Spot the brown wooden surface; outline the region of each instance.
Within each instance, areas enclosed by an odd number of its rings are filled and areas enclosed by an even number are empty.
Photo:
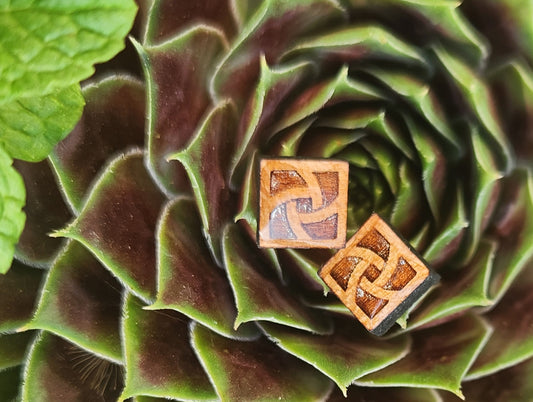
[[[283,248],[340,248],[345,245],[346,237],[347,196],[349,166],[347,162],[335,160],[273,159],[262,159],[260,165],[259,227],[258,232],[258,239],[260,247]]]
[[[320,276],[337,296],[369,331],[373,331],[388,318],[392,312],[398,313],[397,308],[430,276],[430,271],[398,236],[378,215],[374,213],[348,242],[345,248],[337,252],[324,266],[319,272]],[[402,305],[404,311],[410,306]]]

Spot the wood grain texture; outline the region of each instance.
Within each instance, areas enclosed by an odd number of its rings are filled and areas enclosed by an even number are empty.
[[[383,335],[409,307],[434,284],[439,281],[439,276],[428,268],[390,227],[377,214],[373,214],[347,243],[345,248],[336,253],[320,270],[319,275],[337,296],[369,331],[377,335]]]
[[[260,163],[260,179],[258,243],[260,247],[283,248],[339,248],[344,247],[346,239],[347,195],[349,164],[344,161],[325,159],[284,159],[262,159]]]

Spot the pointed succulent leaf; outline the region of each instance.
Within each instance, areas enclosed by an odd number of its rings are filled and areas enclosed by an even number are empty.
[[[200,364],[190,347],[189,326],[189,320],[184,316],[174,311],[168,310],[148,311],[143,309],[143,304],[131,295],[127,295],[125,303],[125,312],[123,326],[123,335],[125,342],[126,368],[126,375],[125,388],[120,398],[121,401],[136,395],[144,395],[158,397],[169,397],[180,400],[212,400],[216,398],[216,394]]]
[[[459,319],[442,325],[437,328],[427,329],[414,333],[411,353],[400,361],[381,370],[365,376],[355,381],[357,385],[374,386],[400,386],[444,389],[452,392],[461,397],[461,382],[465,374],[489,338],[491,330],[481,319],[471,315],[467,315]]]
[[[172,309],[188,316],[196,321],[225,336],[236,337],[247,337],[257,333],[252,326],[243,325],[238,332],[234,330],[233,326],[237,313],[233,296],[224,271],[219,268],[211,258],[201,231],[201,222],[194,202],[183,198],[179,198],[168,204],[162,212],[158,228],[157,238],[158,270],[158,293],[155,303],[148,308],[153,309]]]
[[[109,155],[133,146],[142,146],[144,142],[144,129],[145,97],[143,84],[134,78],[125,75],[109,77],[91,84],[84,87],[82,92],[86,103],[81,119],[73,130],[64,140],[60,142],[49,156],[68,202],[77,213],[80,209],[87,191],[100,170],[104,166]],[[87,146],[91,151],[87,153]]]
[[[258,340],[250,342],[240,342],[222,337],[199,325],[194,325],[191,332],[192,344],[212,382],[220,399],[230,401],[273,401],[278,400],[311,401],[322,400],[330,393],[332,383],[324,375],[306,363],[283,351],[263,337]]]
[[[14,166],[23,178],[26,189],[27,199],[25,208],[26,218],[24,229],[16,246],[15,257],[26,264],[36,267],[49,267],[55,257],[64,243],[64,239],[58,239],[48,236],[52,231],[62,228],[71,218],[71,214],[58,188],[52,169],[47,161],[32,163],[21,161],[15,161]]]
[[[327,294],[330,291],[328,287],[318,274],[321,267],[331,256],[330,252],[326,252],[326,259],[321,259],[322,264],[318,263],[311,257],[313,256],[306,255],[305,250],[289,249],[283,250],[278,250],[278,257],[283,268],[284,274],[287,274],[287,271],[294,271],[290,273],[298,279],[299,286],[322,292],[323,294]],[[309,250],[311,252],[318,250]]]
[[[519,169],[506,179],[504,189],[502,193],[506,195],[500,201],[500,207],[495,215],[499,218],[495,221],[496,230],[500,240],[500,246],[494,262],[494,267],[490,287],[490,295],[496,301],[503,297],[513,282],[533,256],[533,178],[530,170]]]
[[[474,182],[473,195],[469,208],[469,220],[470,224],[467,233],[467,247],[464,252],[463,262],[466,263],[472,258],[477,248],[483,232],[494,209],[499,188],[499,182],[503,175],[497,168],[497,163],[491,149],[486,140],[482,137],[477,129],[473,129],[472,136],[474,158],[473,165]]]
[[[361,140],[362,146],[366,149],[375,161],[380,171],[384,177],[392,193],[397,194],[400,185],[399,174],[398,175],[399,170],[398,166],[400,162],[400,157],[389,145],[370,137],[366,137]]]
[[[434,390],[430,390],[417,388],[378,388],[353,386],[348,389],[347,397],[338,390],[334,390],[325,402],[362,402],[360,401],[371,402],[389,401],[400,402],[443,402],[439,396]]]
[[[19,366],[24,363],[27,350],[36,335],[35,331],[27,331],[18,333],[0,335],[0,372],[8,368]]]
[[[148,93],[147,110],[148,134],[147,138],[148,156],[148,164],[154,177],[165,190],[171,193],[186,192],[188,185],[185,172],[180,164],[168,163],[165,158],[171,153],[182,149],[192,138],[202,117],[211,103],[208,87],[208,78],[214,62],[225,46],[225,39],[221,32],[207,26],[198,26],[190,29],[166,42],[156,46],[144,46],[134,41],[143,66]]]
[[[68,340],[82,348],[113,361],[121,363],[122,359],[121,345],[119,335],[119,318],[121,310],[121,299],[122,293],[120,283],[97,261],[93,255],[80,244],[72,240],[65,248],[52,267],[45,282],[34,318],[25,328],[41,329],[49,331]]]
[[[135,3],[131,0],[81,0],[73,3],[50,0],[42,0],[36,5],[23,0],[17,0],[1,3],[0,8],[0,30],[3,34],[0,40],[0,48],[2,52],[0,59],[0,103],[23,97],[39,96],[76,83],[90,76],[94,71],[93,64],[108,60],[124,47],[123,39],[132,26],[136,10]]]
[[[317,53],[323,57],[328,53],[341,53],[346,56],[349,55],[350,59],[344,61],[352,61],[368,57],[380,57],[401,60],[407,64],[424,65],[425,61],[416,48],[400,40],[385,29],[381,27],[373,25],[363,25],[361,26],[343,28],[321,35],[315,38],[305,40],[287,51],[284,57],[290,57],[294,54],[299,54],[309,52]]]
[[[335,77],[315,83],[307,88],[292,101],[287,106],[282,117],[276,124],[274,131],[280,131],[298,122],[320,110],[329,104],[334,104],[341,100],[374,100],[378,98],[377,93],[367,84],[353,80],[348,75],[348,67],[343,67]]]
[[[533,358],[522,363],[474,381],[466,381],[463,386],[464,400],[469,401],[514,402],[529,402],[533,393],[533,383],[531,379],[533,376]],[[451,394],[442,394],[442,402],[459,402],[461,400]]]
[[[0,110],[0,144],[13,158],[34,162],[40,161],[46,157],[57,143],[65,137],[76,123],[81,115],[84,103],[78,83],[71,86],[54,89],[50,94],[25,97],[15,99],[3,104]]]
[[[513,161],[509,144],[505,134],[502,129],[493,112],[492,98],[489,90],[484,82],[471,68],[442,48],[438,48],[436,51],[438,57],[451,77],[453,77],[468,104],[476,115],[488,134],[491,140],[498,144],[493,149],[499,158],[497,167],[502,170],[509,171],[513,165]]]
[[[410,319],[409,328],[412,329],[437,320],[452,316],[473,307],[487,306],[491,304],[488,294],[488,286],[492,268],[496,245],[492,243],[485,242],[480,244],[479,250],[468,266],[454,272],[445,272],[449,275],[443,277],[440,286],[431,293],[418,308]]]
[[[399,186],[393,209],[390,218],[391,223],[402,233],[407,233],[412,230],[413,225],[418,221],[423,210],[421,207],[424,203],[424,190],[415,168],[409,163],[404,160],[400,165],[398,174],[399,180]]]
[[[235,297],[238,313],[235,323],[236,328],[243,323],[253,321],[262,320],[274,322],[317,333],[325,333],[331,328],[321,315],[309,308],[302,305],[300,301],[273,275],[273,270],[266,267],[269,263],[266,258],[249,239],[247,239],[241,229],[236,224],[229,224],[224,233],[223,249],[224,261]]]
[[[506,294],[498,303],[495,308],[486,315],[487,319],[494,328],[494,332],[489,341],[478,357],[468,374],[467,379],[477,378],[488,375],[533,357],[533,296],[531,289],[533,282],[533,272],[532,267],[530,263]]]
[[[249,226],[254,234],[257,230],[257,216],[258,194],[259,184],[256,172],[258,167],[258,152],[254,152],[250,160],[247,171],[244,176],[243,185],[241,189],[241,195],[239,212],[234,216],[234,222],[237,222],[241,220],[245,221]]]
[[[235,32],[235,24],[232,13],[232,6],[230,0],[212,0],[201,2],[182,2],[170,0],[155,0],[149,11],[148,20],[143,43],[149,45],[163,42],[169,40],[181,31],[186,30],[189,26],[204,24],[218,29],[224,32],[227,37],[232,37]]]
[[[331,158],[341,151],[347,146],[357,141],[366,135],[362,132],[325,127],[314,127],[306,132],[306,134],[299,143],[298,150],[299,157],[318,158]]]
[[[217,98],[231,97],[239,109],[243,106],[244,101],[255,83],[255,79],[259,75],[261,54],[270,65],[276,63],[278,59],[291,43],[298,38],[311,33],[331,23],[342,21],[344,15],[343,11],[334,1],[324,0],[296,0],[289,2],[281,0],[268,0],[263,2],[243,28],[231,47],[217,67],[211,85]]]
[[[1,371],[0,372],[0,399],[6,401],[17,401],[21,381],[23,374],[22,366],[17,366]]]
[[[241,118],[236,136],[236,146],[231,165],[232,184],[235,186],[235,182],[239,177],[233,178],[235,171],[244,158],[265,138],[261,138],[259,135],[265,127],[276,122],[276,112],[280,105],[305,79],[309,77],[311,70],[311,64],[307,63],[298,63],[274,69],[270,68],[264,56],[260,56],[260,72],[259,81],[244,110]]]
[[[202,221],[203,233],[217,262],[221,261],[221,252],[220,248],[222,225],[230,219],[234,212],[229,186],[229,172],[231,156],[234,146],[231,138],[236,129],[236,116],[233,104],[229,100],[218,104],[207,116],[190,142],[185,149],[169,156],[168,158],[180,161],[186,170],[192,186]]]
[[[153,182],[144,165],[142,152],[134,150],[127,154],[119,156],[109,164],[92,188],[87,200],[76,220],[63,230],[56,232],[54,236],[61,236],[75,239],[84,245],[129,289],[141,298],[148,300],[155,296],[156,284],[155,230],[160,210],[165,198]]]
[[[43,331],[31,347],[24,371],[25,379],[22,389],[22,402],[45,402],[57,399],[58,396],[72,402],[106,402],[116,401],[123,387],[122,378],[122,367],[94,355],[58,337]]]
[[[0,145],[0,274],[4,274],[10,269],[15,251],[15,246],[23,230],[26,217],[22,209],[24,205],[26,194],[22,178],[12,165],[13,160]]]
[[[424,259],[434,267],[440,266],[456,253],[460,246],[466,229],[469,225],[466,215],[464,200],[464,196],[461,189],[458,185],[455,192],[456,194],[450,209],[449,216],[426,249],[423,254]]]
[[[387,340],[382,340],[370,335],[351,318],[340,318],[335,321],[335,331],[330,335],[322,336],[313,334],[271,323],[261,323],[261,327],[270,338],[283,349],[315,367],[335,382],[345,395],[348,386],[356,379],[364,375],[380,369],[393,363],[404,357],[409,351],[410,344],[408,336],[402,336]]]
[[[422,174],[421,179],[429,206],[435,220],[438,224],[441,218],[441,200],[443,196],[447,179],[447,173],[446,169],[447,163],[447,158],[439,146],[423,128],[410,119],[406,119],[411,135],[417,149],[421,164]]]
[[[9,333],[13,332],[29,322],[32,317],[37,300],[39,290],[44,273],[40,270],[30,268],[15,260],[8,272],[0,276],[0,307],[0,333]]]

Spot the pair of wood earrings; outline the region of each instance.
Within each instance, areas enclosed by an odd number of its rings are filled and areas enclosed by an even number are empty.
[[[260,163],[260,184],[258,242],[260,247],[279,248],[336,248],[341,249],[319,270],[319,275],[334,293],[369,331],[376,335],[383,335],[409,307],[439,280],[439,276],[428,268],[410,247],[376,213],[370,217],[347,243],[346,234],[349,164],[344,161],[325,159],[310,160],[282,158],[278,159],[262,159]]]

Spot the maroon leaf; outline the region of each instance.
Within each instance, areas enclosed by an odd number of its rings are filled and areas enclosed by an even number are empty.
[[[125,76],[114,76],[84,87],[83,92],[86,103],[81,119],[73,130],[54,150],[50,157],[66,196],[75,211],[79,211],[82,205],[83,200],[92,182],[98,174],[103,165],[107,162],[109,156],[133,146],[143,146],[144,141],[145,103],[144,85],[135,79]]]
[[[25,226],[16,249],[16,258],[31,266],[48,267],[64,242],[63,240],[49,237],[49,233],[64,226],[71,217],[70,213],[57,187],[56,181],[47,161],[32,163],[16,160],[13,165],[23,177],[26,189],[26,205],[24,209],[26,216]]]
[[[142,151],[132,151],[113,160],[107,167],[92,189],[88,199],[77,219],[65,229],[54,234],[76,239],[86,246],[114,275],[136,294],[145,299],[149,299],[155,296],[156,284],[156,268],[155,235],[156,225],[164,197],[155,185],[145,168]]]
[[[44,331],[39,338],[35,341],[31,349],[25,369],[25,381],[22,390],[22,401],[45,402],[58,400],[73,402],[109,402],[116,401],[123,387],[122,378],[122,367],[94,355]]]
[[[192,331],[192,343],[214,385],[220,399],[230,401],[273,401],[277,400],[298,401],[314,401],[324,399],[331,390],[332,383],[323,375],[306,363],[281,350],[275,345],[264,338],[251,342],[241,342],[222,337],[199,325],[194,325]]]
[[[202,226],[195,204],[189,199],[179,198],[168,204],[162,213],[157,237],[158,241],[158,295],[155,303],[148,308],[153,309],[171,309],[179,311],[222,335],[233,337],[249,336],[258,332],[252,327],[244,325],[237,332],[232,328],[237,314],[232,292],[224,272],[215,263],[211,258],[201,230]]]
[[[119,335],[119,319],[121,311],[122,286],[82,245],[72,240],[56,261],[49,272],[35,316],[27,328],[45,329],[65,338],[74,343],[97,354],[118,362],[122,362],[122,353]]]
[[[24,325],[30,320],[33,314],[39,289],[43,275],[43,271],[28,267],[14,260],[11,268],[6,274],[0,275],[0,333],[12,332]]]
[[[137,395],[142,395],[166,397],[189,400],[211,400],[217,397],[207,377],[190,346],[189,331],[189,320],[184,316],[172,310],[149,311],[143,310],[143,305],[132,296],[128,294],[125,304],[125,318],[123,324],[123,333],[125,342],[126,364],[126,384],[121,400]]]
[[[142,47],[139,43],[134,42],[142,60],[147,83],[148,95],[148,165],[164,189],[172,193],[187,192],[189,187],[184,169],[180,164],[167,162],[165,158],[171,153],[178,151],[186,145],[194,134],[201,119],[211,102],[207,81],[215,59],[226,43],[220,32],[204,26],[191,29],[169,41],[155,47]]]
[[[208,0],[200,2],[194,1],[156,0],[150,9],[148,25],[144,40],[144,44],[160,43],[171,38],[178,33],[183,31],[189,27],[196,25],[203,24],[218,28],[223,31],[228,38],[234,36],[236,30],[235,23],[232,16],[231,4],[231,0]]]

